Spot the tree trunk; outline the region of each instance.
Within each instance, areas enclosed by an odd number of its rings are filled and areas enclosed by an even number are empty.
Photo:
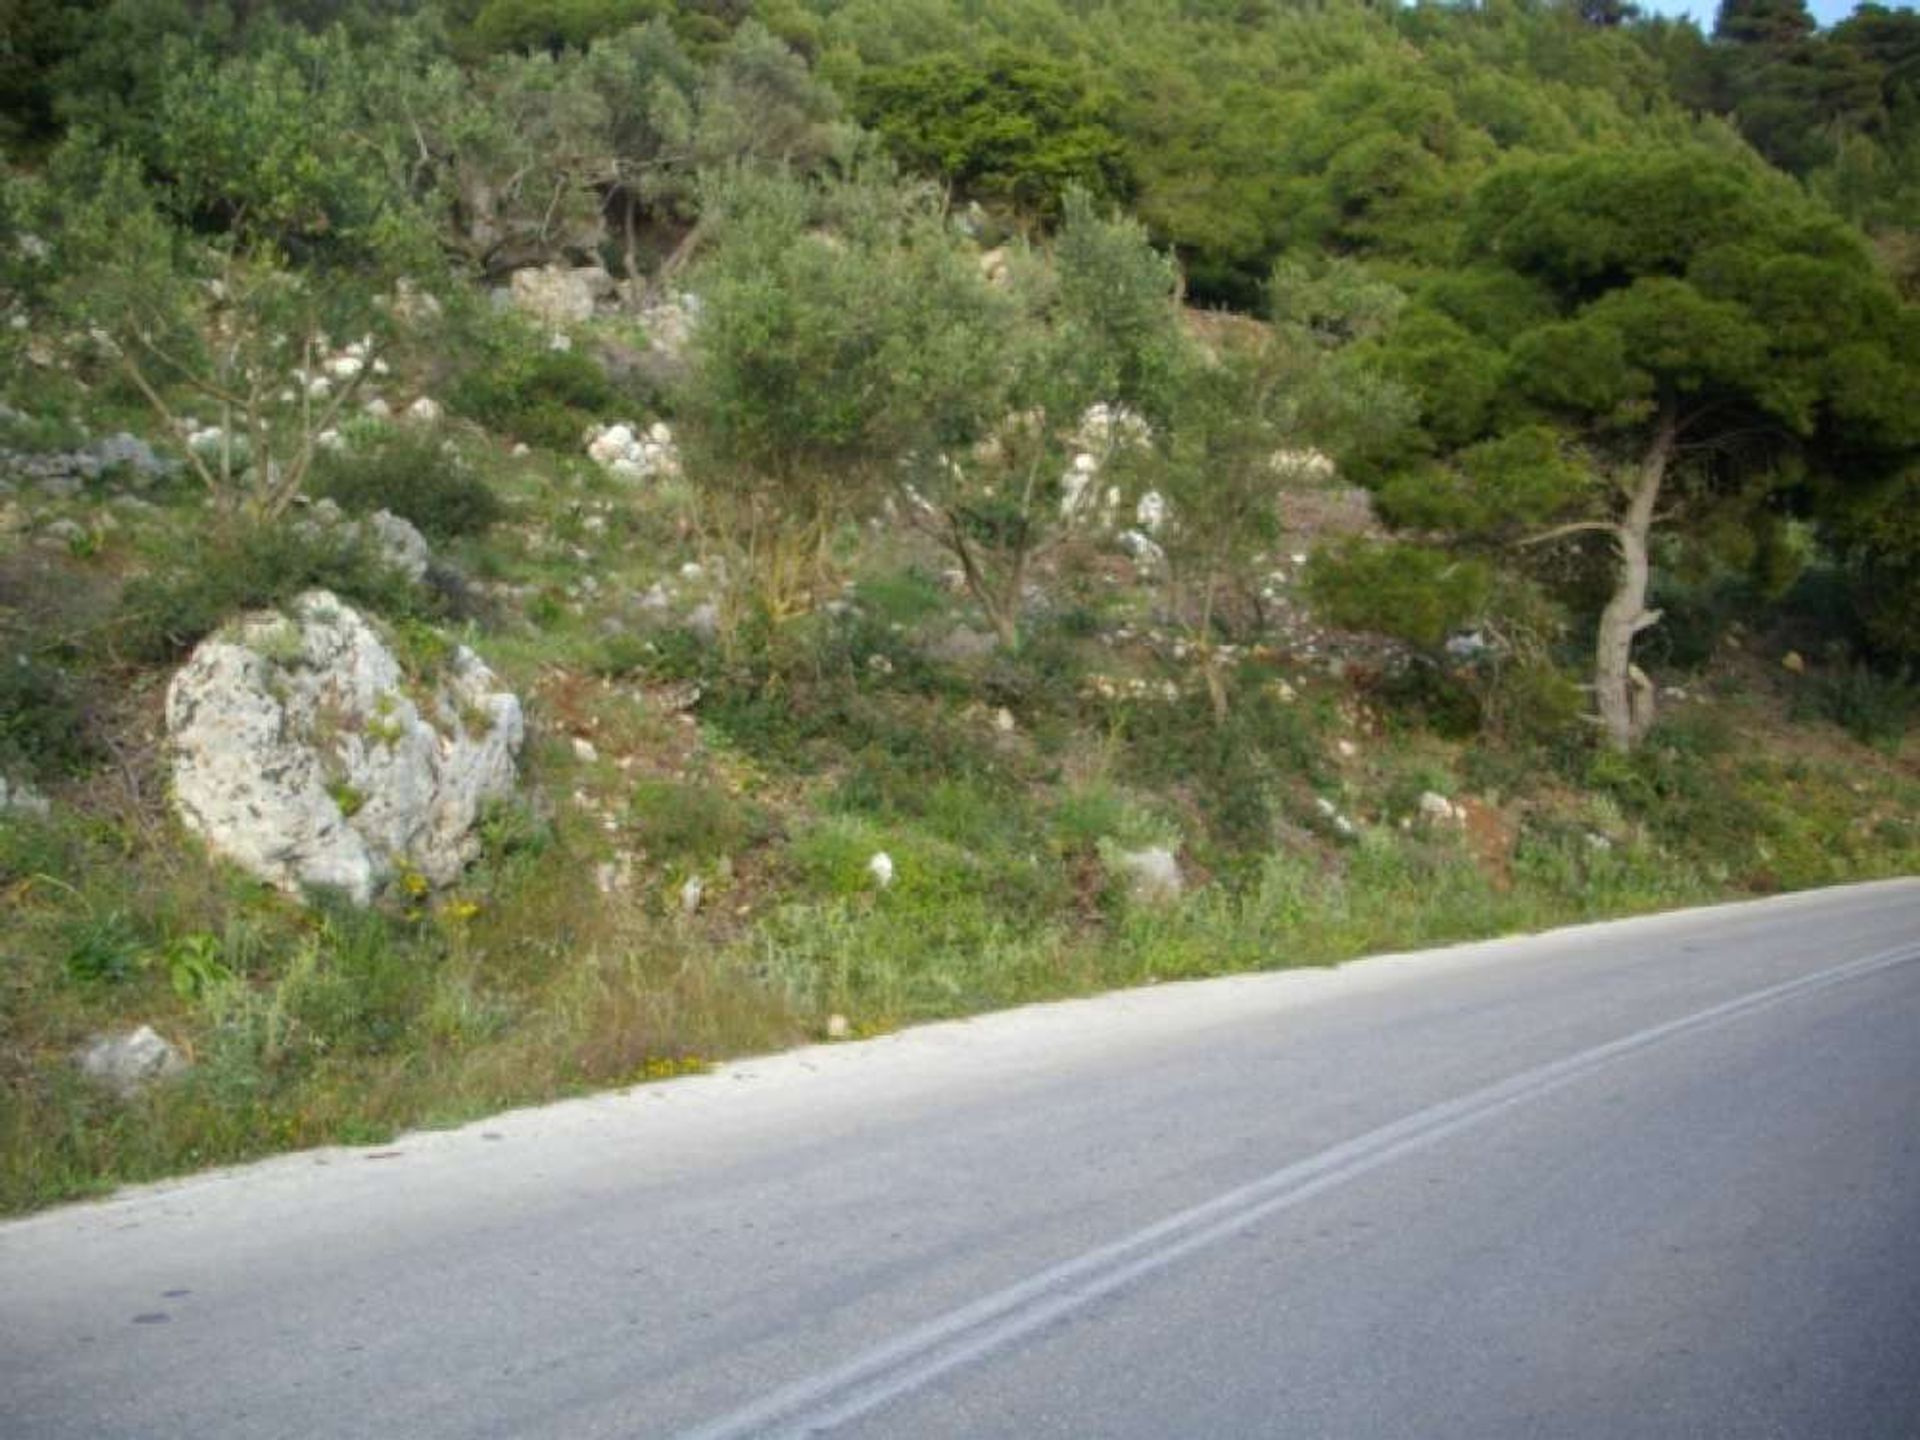
[[[1654,689],[1651,680],[1631,661],[1634,637],[1660,620],[1660,612],[1645,609],[1650,577],[1649,542],[1655,509],[1675,441],[1676,423],[1671,410],[1664,410],[1653,440],[1634,479],[1625,513],[1614,531],[1619,563],[1614,592],[1602,613],[1598,629],[1595,665],[1596,709],[1608,744],[1617,751],[1628,752],[1654,721]]]

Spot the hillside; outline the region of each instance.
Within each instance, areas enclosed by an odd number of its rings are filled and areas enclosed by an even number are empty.
[[[1914,296],[1917,21],[1873,7],[1823,33],[1795,6],[1732,6],[1715,36],[1586,6],[991,5],[543,3],[187,5],[23,6],[0,86],[10,148],[0,227],[0,1208],[23,1209],[134,1179],[688,1072],[723,1056],[1104,988],[1340,958],[1739,895],[1911,872],[1920,861],[1912,660],[1919,631],[1920,331]]]

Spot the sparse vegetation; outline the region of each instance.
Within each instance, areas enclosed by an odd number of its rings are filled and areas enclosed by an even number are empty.
[[[362,1142],[582,1089],[664,1079],[746,1051],[1085,991],[1354,955],[1920,868],[1912,723],[1917,225],[1910,24],[1882,10],[1822,33],[1731,4],[1715,38],[1666,22],[1588,24],[1580,7],[1173,7],[566,4],[396,1],[351,7],[41,6],[0,63],[10,162],[0,193],[0,1054],[0,1211],[301,1145]],[[378,818],[389,796],[338,768],[350,748],[388,765],[414,743],[400,701],[448,732],[491,733],[487,701],[445,689],[471,647],[523,701],[529,734],[516,790],[473,826],[479,857],[450,885],[406,860],[372,906],[281,892],[215,862],[173,808],[164,712],[173,671],[205,636],[249,634],[286,695],[302,634],[240,620],[319,586],[373,617],[400,670],[349,724],[324,710],[328,823]],[[93,1036],[147,1023],[181,1050],[185,1072],[124,1099],[81,1078],[72,1057]],[[1865,65],[1830,114],[1768,89],[1782,54]],[[383,550],[366,517],[387,509],[432,542],[424,579]],[[1181,893],[1135,894],[1128,856],[1171,854]],[[512,275],[531,268],[570,311],[533,313]],[[1642,638],[1595,665],[1612,610]],[[1658,505],[1632,500],[1659,449]]]

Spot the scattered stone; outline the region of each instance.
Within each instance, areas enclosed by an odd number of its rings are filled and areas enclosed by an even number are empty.
[[[996,709],[993,715],[993,727],[996,732],[1004,735],[1014,733],[1017,728],[1016,721],[1010,710],[1004,706]]]
[[[891,676],[894,672],[895,668],[890,658],[883,653],[874,653],[867,656],[866,667],[871,673],[882,676]]]
[[[1164,564],[1166,557],[1163,548],[1147,535],[1138,530],[1126,530],[1119,535],[1118,542],[1123,550],[1137,563],[1148,566],[1157,567]]]
[[[413,524],[404,518],[382,509],[367,518],[365,525],[374,546],[384,563],[403,574],[410,582],[418,584],[426,578],[431,562],[431,549],[425,538]]]
[[[1142,495],[1136,506],[1136,521],[1142,531],[1150,536],[1157,535],[1168,515],[1168,506],[1164,496],[1159,491],[1149,490]]]
[[[571,738],[571,747],[576,760],[586,763],[595,763],[599,758],[597,750],[590,740],[580,736],[576,736]]]
[[[1335,804],[1324,797],[1316,797],[1314,804],[1317,812],[1328,821],[1334,830],[1343,837],[1351,838],[1357,834],[1357,828],[1349,818],[1340,812]]]
[[[699,319],[701,308],[700,297],[690,292],[680,293],[643,303],[639,310],[638,319],[645,332],[649,349],[672,370],[683,364],[686,350]]]
[[[58,518],[47,524],[40,533],[39,541],[50,548],[63,549],[86,542],[89,533],[85,527],[71,518]]]
[[[1184,884],[1175,855],[1166,847],[1150,847],[1136,851],[1116,851],[1112,857],[1113,868],[1127,879],[1130,897],[1136,901],[1159,903],[1178,900],[1184,891]]]
[[[681,911],[684,916],[691,917],[699,912],[704,894],[704,884],[700,876],[692,876],[685,881],[680,890],[679,897]]]
[[[891,885],[895,877],[895,866],[890,856],[885,852],[876,852],[867,863],[866,869],[878,888],[885,889]]]
[[[993,635],[962,626],[954,629],[927,644],[925,650],[929,659],[942,664],[965,664],[992,655],[997,647]]]
[[[1798,651],[1788,651],[1783,657],[1781,663],[1783,669],[1796,675],[1805,673],[1807,663]]]
[[[685,628],[706,643],[714,643],[719,636],[721,619],[718,605],[711,600],[696,606],[686,617]]]
[[[617,422],[590,430],[587,437],[587,452],[590,458],[609,473],[624,479],[635,480],[678,476],[681,470],[680,458],[671,428],[658,421],[641,434],[631,422]]]
[[[1464,808],[1456,805],[1446,797],[1432,791],[1425,791],[1420,795],[1417,804],[1420,815],[1430,823],[1443,824],[1464,824],[1466,815]]]
[[[431,565],[431,548],[423,535],[409,521],[386,510],[377,511],[363,521],[349,520],[335,501],[324,497],[307,505],[294,524],[296,532],[308,538],[335,536],[351,543],[367,542],[383,563],[416,584],[424,580]]]
[[[845,1015],[838,1013],[829,1014],[825,1028],[826,1038],[832,1041],[843,1041],[851,1038],[853,1033],[851,1022]]]
[[[1282,479],[1290,481],[1325,481],[1333,478],[1337,467],[1331,457],[1315,449],[1282,449],[1274,452],[1270,458],[1270,466]]]
[[[44,818],[50,813],[50,802],[41,792],[24,780],[12,779],[0,773],[0,812],[12,811]]]
[[[436,400],[423,395],[411,403],[405,412],[405,418],[416,424],[431,426],[440,424],[444,418],[444,409]]]
[[[1338,755],[1345,760],[1355,758],[1358,753],[1357,746],[1351,741],[1343,738],[1336,741],[1335,748]]]
[[[478,851],[477,821],[485,804],[512,794],[525,727],[520,703],[470,650],[459,646],[432,696],[416,703],[398,662],[362,616],[326,591],[301,594],[286,613],[256,612],[201,643],[168,687],[166,711],[174,802],[184,822],[217,853],[284,890],[326,885],[365,905],[379,885],[398,875],[416,875],[433,886],[451,884]]]
[[[569,267],[555,264],[515,271],[510,277],[508,291],[511,306],[534,321],[548,327],[567,327],[585,324],[593,319],[597,303],[613,295],[616,287],[612,278],[601,266]]]
[[[147,1024],[127,1032],[100,1035],[75,1056],[75,1062],[86,1077],[112,1089],[123,1098],[130,1098],[148,1085],[180,1074],[189,1067],[178,1050]]]
[[[593,872],[596,887],[602,894],[610,895],[630,889],[632,881],[633,856],[622,851],[613,860],[597,863]]]

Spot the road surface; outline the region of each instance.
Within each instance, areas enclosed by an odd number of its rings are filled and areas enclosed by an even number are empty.
[[[68,1437],[704,1437],[822,1434],[867,1437],[1606,1437],[1920,1437],[1920,882],[1905,880],[1302,972],[1161,987],[745,1062],[711,1074],[405,1138],[385,1149],[312,1152],[0,1224],[0,1437]]]

